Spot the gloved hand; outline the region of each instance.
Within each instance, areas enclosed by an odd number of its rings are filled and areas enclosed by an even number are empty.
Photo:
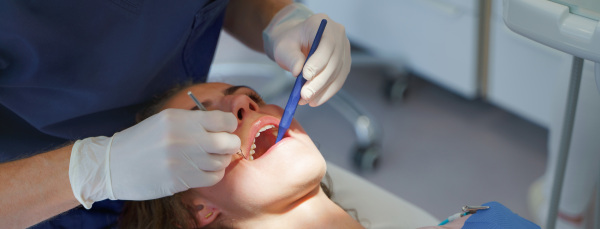
[[[106,199],[135,200],[149,200],[171,195],[195,187],[212,186],[222,179],[225,169],[229,164],[233,154],[239,150],[241,142],[238,136],[231,134],[237,127],[237,120],[233,114],[220,111],[193,111],[173,109],[167,109],[111,137],[92,137],[77,141],[72,148],[69,170],[70,183],[75,196],[84,207],[90,209],[93,202]]]
[[[308,104],[313,107],[321,105],[334,95],[343,85],[350,70],[351,63],[350,44],[342,25],[333,21],[326,14],[314,14],[302,4],[295,3],[285,7],[277,13],[263,32],[264,47],[266,54],[283,68],[291,72],[294,76],[298,76],[302,71],[304,77],[307,81],[301,91],[300,105]],[[322,19],[327,19],[327,24],[317,49],[308,61],[304,64]]]

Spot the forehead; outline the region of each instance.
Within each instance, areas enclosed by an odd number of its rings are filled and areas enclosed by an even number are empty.
[[[224,83],[213,82],[211,83],[206,83],[196,84],[186,88],[179,92],[177,93],[179,94],[183,94],[187,95],[187,91],[192,91],[194,94],[199,93],[197,94],[206,93],[213,93],[218,92],[220,93],[232,86],[232,85]]]
[[[239,91],[248,92],[246,91],[251,91],[255,92],[253,89],[246,86],[240,85],[236,86],[224,83],[211,82],[211,83],[196,84],[186,88],[180,92],[179,93],[187,94],[187,91],[191,91],[195,94],[197,93],[195,92],[209,94],[217,92],[221,94],[230,95],[230,94],[234,94]]]

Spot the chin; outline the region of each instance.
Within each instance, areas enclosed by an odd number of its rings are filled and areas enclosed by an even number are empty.
[[[320,187],[320,183],[326,172],[326,164],[324,158],[308,136],[304,133],[295,134],[291,133],[289,138],[283,139],[279,146],[266,154],[255,162],[260,164],[265,176],[262,181],[258,181],[271,188],[264,190],[262,197],[267,199],[272,198],[271,201],[276,202],[280,201],[285,202],[295,201],[311,192],[316,188]]]
[[[304,188],[306,192],[312,190],[312,186],[319,186],[321,180],[324,176],[326,172],[326,163],[322,155],[306,134],[298,136],[294,136],[296,141],[291,141],[286,145],[290,148],[284,147],[281,150],[284,151],[277,155],[275,151],[272,157],[281,163],[279,167],[280,169],[279,173],[285,176],[281,178],[290,182],[288,187],[294,187],[300,191]]]

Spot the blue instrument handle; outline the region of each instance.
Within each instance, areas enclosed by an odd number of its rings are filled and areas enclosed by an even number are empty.
[[[285,133],[288,129],[291,123],[296,109],[299,101],[301,97],[301,89],[307,80],[303,76],[302,71],[297,77],[293,88],[285,108],[284,113],[281,119],[279,126],[277,138],[276,143],[280,141]],[[323,19],[320,24],[312,45],[304,64],[305,64],[315,51],[319,45],[322,35],[327,23],[327,19]]]

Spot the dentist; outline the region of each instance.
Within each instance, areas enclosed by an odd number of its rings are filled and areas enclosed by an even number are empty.
[[[124,200],[145,200],[168,196],[191,188],[210,186],[220,181],[232,155],[240,149],[240,139],[231,133],[238,127],[234,114],[215,111],[166,110],[134,126],[135,114],[153,96],[185,81],[205,82],[222,27],[253,50],[263,51],[283,68],[297,75],[303,70],[307,82],[303,88],[301,104],[322,105],[342,87],[350,68],[350,46],[343,27],[323,14],[314,14],[307,8],[290,0],[207,0],[179,1],[144,0],[78,1],[68,0],[44,1],[7,0],[0,3],[0,220],[4,228],[103,228],[115,226]],[[318,49],[303,68],[304,60],[322,18],[329,20]]]

